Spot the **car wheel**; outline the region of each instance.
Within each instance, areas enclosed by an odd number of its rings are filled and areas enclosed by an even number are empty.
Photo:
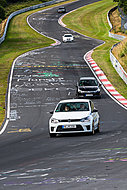
[[[100,119],[98,122],[98,127],[96,131],[99,133],[100,131]]]
[[[52,133],[49,133],[50,137],[51,138],[56,137],[56,134]]]
[[[79,94],[77,90],[76,93],[76,98],[79,98]]]
[[[92,125],[92,130],[91,134],[94,135],[95,134],[94,125],[94,121]]]

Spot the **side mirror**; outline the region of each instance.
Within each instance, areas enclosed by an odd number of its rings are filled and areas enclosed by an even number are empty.
[[[98,112],[98,111],[95,107],[94,110],[93,109],[92,113]]]
[[[51,114],[53,114],[53,111],[48,112]]]

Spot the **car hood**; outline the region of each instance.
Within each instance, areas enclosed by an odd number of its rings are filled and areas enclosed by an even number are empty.
[[[63,119],[81,119],[86,117],[90,115],[90,111],[77,111],[73,112],[74,111],[70,112],[55,112],[52,117],[53,118],[60,120]]]

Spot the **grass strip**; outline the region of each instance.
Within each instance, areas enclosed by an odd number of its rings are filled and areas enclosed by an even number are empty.
[[[27,13],[23,13],[16,16],[11,20],[9,25],[7,34],[6,39],[1,45],[0,43],[0,126],[1,126],[4,120],[5,116],[5,98],[8,82],[8,75],[12,64],[15,58],[20,55],[26,52],[36,49],[46,47],[53,43],[54,43],[54,41],[48,38],[47,38],[40,34],[36,32],[28,26],[27,21],[26,23],[27,16],[33,13],[47,8],[56,6],[56,3],[53,5],[42,8],[26,12]],[[58,5],[65,4],[67,1],[66,2],[60,3],[57,4]],[[72,2],[72,0],[70,1],[68,1],[69,2]],[[26,5],[29,6],[29,4]]]
[[[98,65],[103,71],[107,77],[108,79],[120,94],[123,95],[127,100],[127,86],[119,76],[113,67],[110,61],[110,56],[109,52],[112,46],[118,42],[119,41],[109,37],[109,33],[108,33],[110,28],[107,19],[107,14],[110,9],[117,5],[117,4],[113,2],[113,0],[103,0],[93,4],[83,7],[69,14],[63,18],[63,22],[67,25],[67,27],[90,37],[98,39],[105,41],[105,44],[95,49],[93,55],[92,53],[92,57]]]

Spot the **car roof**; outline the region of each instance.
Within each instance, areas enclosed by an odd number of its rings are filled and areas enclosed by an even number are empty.
[[[58,103],[64,103],[67,102],[65,103],[70,102],[89,102],[91,100],[87,99],[65,99],[67,100],[62,100]]]
[[[63,34],[66,35],[73,35],[69,33],[65,33],[67,34]]]
[[[80,80],[96,80],[96,78],[92,77],[81,77]]]
[[[65,7],[59,7],[59,9],[65,9]]]

